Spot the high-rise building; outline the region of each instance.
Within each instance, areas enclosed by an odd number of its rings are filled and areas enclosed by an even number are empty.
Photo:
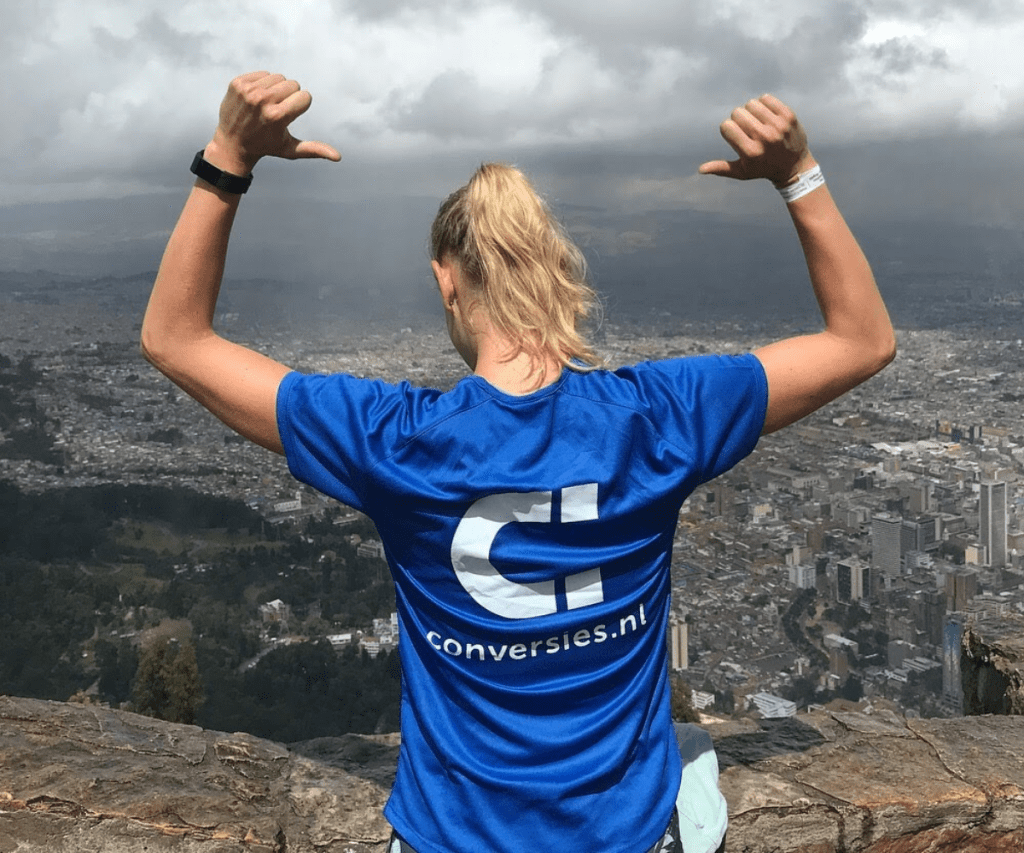
[[[870,576],[870,567],[866,566],[857,557],[851,557],[837,563],[837,597],[840,601],[853,602],[869,596],[871,591]]]
[[[871,526],[872,554],[872,567],[875,571],[875,582],[886,589],[892,588],[892,581],[901,575],[902,518],[889,514],[879,514],[872,517]]]
[[[914,627],[924,642],[937,647],[942,646],[942,632],[946,621],[947,605],[947,599],[945,590],[931,589],[917,589],[907,601],[907,609]]]
[[[788,568],[789,579],[790,583],[800,589],[814,588],[816,584],[816,570],[814,566],[802,565],[790,565]]]
[[[673,615],[669,622],[669,637],[668,635],[670,658],[671,670],[676,671],[688,669],[688,625],[685,620]]]
[[[931,511],[933,505],[934,485],[930,480],[921,480],[913,485],[910,489],[908,495],[909,500],[908,507],[912,513],[925,513]]]
[[[958,611],[964,611],[974,598],[977,593],[977,572],[965,569],[948,573],[946,577],[946,590],[947,610],[951,612]]]
[[[905,555],[907,551],[914,551],[927,552],[937,550],[941,544],[941,521],[939,516],[920,514],[915,517],[902,519],[901,542],[901,556]]]
[[[979,520],[981,544],[986,547],[986,565],[999,568],[1006,566],[1007,550],[1007,483],[1002,481],[983,481],[980,485]]]
[[[965,627],[966,617],[964,613],[950,613],[947,619],[943,632],[943,703],[959,716],[964,714],[964,699],[961,669],[962,639]]]

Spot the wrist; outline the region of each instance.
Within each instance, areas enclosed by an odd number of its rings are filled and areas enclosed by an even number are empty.
[[[800,173],[795,181],[786,185],[776,187],[787,205],[792,203],[825,185],[825,180],[820,167],[816,164],[807,170]]]
[[[203,157],[209,163],[226,172],[242,177],[250,175],[259,158],[250,156],[236,144],[232,144],[223,138],[218,131],[204,149]]]
[[[780,190],[787,186],[794,184],[799,180],[803,174],[818,166],[818,163],[808,150],[800,157],[787,177],[782,180],[773,180],[773,185]]]
[[[195,154],[190,170],[200,180],[218,192],[232,196],[241,196],[247,192],[253,180],[253,174],[243,158],[232,155],[231,151],[218,146],[215,142],[212,142]]]

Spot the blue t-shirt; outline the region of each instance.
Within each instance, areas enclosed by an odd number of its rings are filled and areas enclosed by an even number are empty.
[[[420,853],[529,853],[549,849],[630,853],[648,850],[666,828],[678,790],[681,766],[670,717],[665,634],[669,609],[671,548],[680,505],[695,487],[730,468],[753,449],[763,425],[768,397],[764,371],[754,355],[697,357],[648,363],[614,371],[564,371],[558,381],[532,394],[510,397],[474,375],[445,392],[342,376],[288,374],[278,392],[278,425],[291,471],[300,480],[368,514],[377,525],[395,581],[403,674],[402,741],[396,781],[384,815]]]

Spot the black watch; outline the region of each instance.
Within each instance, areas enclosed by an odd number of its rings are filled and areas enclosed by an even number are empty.
[[[226,192],[236,194],[244,194],[249,188],[253,179],[252,173],[243,177],[221,170],[204,159],[205,148],[197,152],[190,168],[191,172],[204,181]]]

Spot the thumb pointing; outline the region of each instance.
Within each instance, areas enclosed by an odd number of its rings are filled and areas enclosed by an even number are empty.
[[[326,143],[319,141],[314,141],[294,140],[292,147],[291,157],[297,159],[309,159],[316,158],[330,160],[335,162],[340,161],[341,155],[334,147]]]
[[[714,160],[703,163],[698,169],[699,174],[717,175],[729,177],[737,177],[738,173],[737,166],[739,165],[739,161]]]

